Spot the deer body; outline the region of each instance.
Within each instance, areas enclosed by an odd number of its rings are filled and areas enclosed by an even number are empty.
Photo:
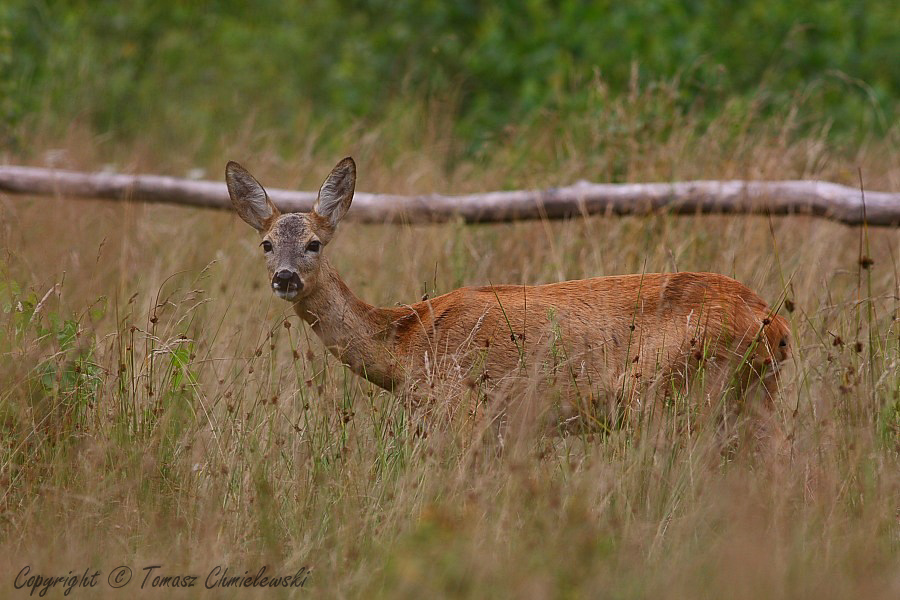
[[[499,379],[540,368],[561,372],[572,386],[590,394],[614,394],[628,381],[682,375],[702,362],[724,369],[742,364],[756,373],[765,373],[767,390],[779,363],[787,358],[789,335],[786,320],[772,314],[765,302],[749,289],[731,278],[711,273],[644,274],[603,277],[536,286],[505,285],[462,288],[423,302],[395,307],[374,307],[356,297],[321,253],[350,204],[355,184],[355,164],[345,158],[325,180],[312,213],[280,215],[256,180],[234,162],[225,171],[232,199],[242,217],[261,232],[274,292],[292,302],[298,315],[311,326],[330,352],[359,375],[386,389],[412,388],[445,377]]]

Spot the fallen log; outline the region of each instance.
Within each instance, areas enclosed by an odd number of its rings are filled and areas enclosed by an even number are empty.
[[[539,190],[501,191],[450,196],[437,194],[408,196],[357,192],[348,216],[356,221],[382,223],[409,222],[436,222],[458,219],[471,223],[500,222],[530,219],[557,219],[600,214],[612,215],[683,214],[731,214],[810,215],[853,225],[865,222],[871,225],[896,226],[900,223],[900,193],[865,191],[865,204],[859,189],[829,182],[801,180],[783,181],[755,181],[728,180],[661,183],[601,184],[581,181],[569,186]],[[0,192],[29,195],[45,195],[173,204],[231,210],[231,205],[224,182],[191,180],[164,176],[93,173],[19,166],[0,166]],[[283,212],[309,211],[317,195],[313,192],[268,189],[269,196]]]

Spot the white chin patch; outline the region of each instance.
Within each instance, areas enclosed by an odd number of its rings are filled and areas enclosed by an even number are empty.
[[[291,291],[273,290],[276,296],[282,299],[290,301],[297,297],[299,291],[293,290]]]

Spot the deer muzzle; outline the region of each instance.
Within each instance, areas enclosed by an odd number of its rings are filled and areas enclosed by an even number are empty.
[[[272,280],[272,288],[275,294],[279,297],[286,300],[291,300],[296,297],[298,293],[303,287],[302,281],[297,273],[286,269],[282,269],[275,273]]]

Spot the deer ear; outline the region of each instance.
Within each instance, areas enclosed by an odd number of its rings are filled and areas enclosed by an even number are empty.
[[[226,182],[232,203],[237,212],[243,220],[260,232],[265,232],[271,224],[271,220],[281,214],[268,197],[263,187],[249,172],[236,162],[230,160],[226,167]]]
[[[324,219],[334,230],[345,215],[351,204],[355,188],[356,176],[356,166],[354,160],[350,157],[346,157],[335,166],[320,188],[317,200],[313,208],[313,212]]]

